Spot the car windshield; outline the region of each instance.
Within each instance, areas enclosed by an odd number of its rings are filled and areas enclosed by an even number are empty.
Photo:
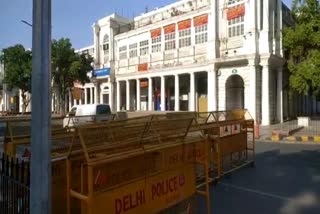
[[[98,115],[109,114],[111,113],[110,107],[107,105],[98,105],[96,110],[96,114]]]

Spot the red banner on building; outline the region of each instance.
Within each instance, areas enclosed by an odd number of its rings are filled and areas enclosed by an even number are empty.
[[[209,23],[208,22],[208,14],[205,14],[200,16],[194,17],[193,21],[194,23],[194,27],[195,27]]]
[[[150,31],[151,35],[151,38],[155,38],[156,37],[161,36],[161,28],[158,28]]]
[[[185,20],[178,22],[178,30],[182,30],[191,28],[191,19],[186,19],[188,20]]]
[[[244,16],[245,14],[245,5],[241,5],[239,6],[233,7],[228,9],[227,12],[227,20],[229,20],[237,18],[241,16]]]
[[[175,30],[176,24],[170,24],[172,25],[168,25],[164,27],[164,34],[168,34],[174,32],[175,32]]]
[[[148,69],[148,63],[142,63],[144,64],[139,64],[138,66],[138,70],[139,72],[143,71],[147,71]]]

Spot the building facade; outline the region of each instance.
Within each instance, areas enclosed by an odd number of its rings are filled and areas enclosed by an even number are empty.
[[[102,69],[107,69],[110,75],[103,78],[93,78],[91,83],[84,87],[94,88],[94,95],[96,103],[109,103],[114,111],[126,110],[173,111],[211,111],[244,108],[248,109],[253,118],[265,125],[276,122],[281,122],[300,111],[300,104],[305,98],[297,98],[289,96],[288,79],[288,74],[283,57],[282,42],[282,30],[284,26],[288,26],[293,24],[288,8],[279,0],[183,0],[140,15],[131,20],[114,14],[101,19],[92,26],[94,39],[93,52],[95,70]],[[108,98],[104,97],[103,93],[108,94]]]

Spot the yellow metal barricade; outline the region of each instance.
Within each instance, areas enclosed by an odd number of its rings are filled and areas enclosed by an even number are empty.
[[[203,138],[188,136],[189,129],[194,121],[193,118],[167,120],[162,117],[152,117],[152,119],[142,122],[131,123],[134,120],[124,121],[119,121],[93,127],[78,127],[76,131],[80,138],[81,148],[72,146],[67,162],[68,213],[76,213],[80,205],[82,213],[104,213],[107,209],[109,213],[156,213],[179,203],[197,193],[205,195],[209,214],[210,210],[209,201],[209,149],[207,141]],[[197,190],[195,162],[202,163],[206,180]],[[75,166],[81,163],[80,172],[80,186],[74,183],[75,179],[79,179],[74,177]],[[75,198],[79,200],[78,204],[71,200]]]
[[[209,113],[205,122],[199,126],[201,127],[209,138],[212,146],[212,165],[214,166],[213,171],[217,180],[218,179],[226,174],[250,164],[253,166],[254,162],[255,146],[254,129],[253,127],[254,121],[247,110],[239,109],[241,110],[219,111]]]

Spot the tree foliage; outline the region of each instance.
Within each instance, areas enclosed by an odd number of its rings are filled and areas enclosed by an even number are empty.
[[[32,62],[32,55],[31,51],[25,49],[22,44],[18,44],[13,46],[3,49],[3,55],[1,56],[1,60],[4,64],[5,68],[5,76],[4,81],[7,85],[8,89],[11,90],[14,88],[18,88],[22,91],[23,109],[23,113],[29,104],[30,100],[26,94],[31,92],[31,84]]]
[[[64,112],[65,96],[69,89],[73,87],[75,80],[83,84],[90,81],[86,73],[92,70],[91,62],[92,64],[93,59],[84,55],[80,55],[75,52],[69,39],[63,38],[59,40],[52,40],[52,73],[53,81],[58,90],[59,95],[62,102],[60,108]]]
[[[318,0],[295,0],[293,3],[292,14],[296,24],[294,27],[288,28],[284,30],[283,44],[287,59],[288,59],[288,65],[290,73],[290,86],[295,90],[301,94],[319,96],[320,94],[320,5]]]

